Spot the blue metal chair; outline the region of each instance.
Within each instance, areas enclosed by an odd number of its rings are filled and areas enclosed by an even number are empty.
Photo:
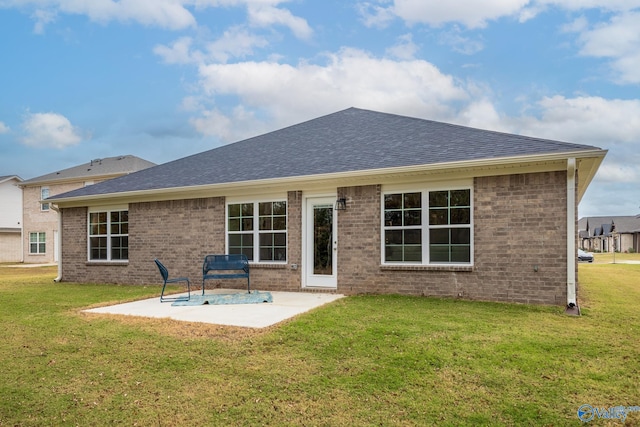
[[[170,301],[188,301],[190,298],[190,282],[188,278],[184,277],[169,279],[169,274],[167,268],[157,259],[153,259],[159,270],[164,282],[161,294],[160,300],[161,302]],[[171,297],[165,297],[164,294],[167,283],[178,283],[180,282],[187,282],[187,296]]]

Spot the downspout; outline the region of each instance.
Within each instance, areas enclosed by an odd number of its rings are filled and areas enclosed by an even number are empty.
[[[57,213],[58,219],[58,245],[57,249],[58,255],[57,253],[58,265],[58,273],[57,277],[53,279],[56,283],[61,281],[62,277],[62,249],[61,251],[62,245],[62,212],[54,205],[50,203],[50,207]]]
[[[21,246],[20,263],[24,263],[25,257],[24,258],[25,250],[25,244],[24,215],[24,189],[25,188],[21,187],[21,213],[20,226],[21,242]]]
[[[576,158],[569,158],[567,162],[567,304],[565,313],[572,315],[580,315],[580,310],[577,304],[576,291],[576,224],[575,220],[576,210]]]

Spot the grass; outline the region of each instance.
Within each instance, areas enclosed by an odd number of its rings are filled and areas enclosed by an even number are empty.
[[[595,263],[579,265],[582,317],[564,316],[562,308],[395,296],[358,296],[346,298],[271,328],[259,330],[161,320],[82,314],[85,307],[159,295],[159,287],[120,286],[91,284],[54,284],[55,268],[0,268],[0,363],[0,426],[83,425],[288,425],[329,426],[377,425],[388,426],[438,425],[580,425],[576,411],[581,404],[604,407],[640,405],[640,265]],[[630,413],[625,425],[640,425],[640,413]],[[615,419],[609,425],[624,425]],[[603,426],[602,419],[590,423]]]

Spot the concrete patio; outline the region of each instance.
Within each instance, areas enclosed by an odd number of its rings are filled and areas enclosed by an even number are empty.
[[[84,310],[88,313],[95,313],[160,318],[168,318],[181,321],[198,322],[222,325],[258,328],[267,327],[344,297],[344,295],[338,294],[295,292],[278,292],[272,291],[273,303],[211,305],[185,306],[172,306],[171,302],[160,303],[159,298],[155,298]],[[232,289],[214,289],[206,293],[223,293],[244,292]]]

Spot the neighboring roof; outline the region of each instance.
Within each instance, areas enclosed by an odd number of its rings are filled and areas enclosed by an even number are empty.
[[[636,233],[640,232],[640,215],[634,216],[606,216],[584,217],[578,221],[578,228],[581,230],[589,231],[591,236],[602,235],[608,236],[612,230],[612,226],[615,226],[615,232],[622,233]],[[599,231],[599,235],[595,233]]]
[[[18,182],[22,182],[23,181],[19,176],[15,175],[6,175],[4,176],[0,176],[0,184],[7,181],[14,179],[18,181]]]
[[[74,180],[119,176],[142,170],[156,165],[156,164],[132,155],[118,156],[92,160],[87,163],[33,178],[22,182],[23,186]]]
[[[476,160],[584,152],[596,152],[602,159],[607,152],[595,147],[477,129],[456,125],[353,108],[332,114],[164,164],[124,177],[52,197],[51,199],[82,198],[99,195],[257,181],[344,173],[472,161]]]
[[[0,233],[19,233],[23,230],[21,228],[17,227],[0,227]]]

